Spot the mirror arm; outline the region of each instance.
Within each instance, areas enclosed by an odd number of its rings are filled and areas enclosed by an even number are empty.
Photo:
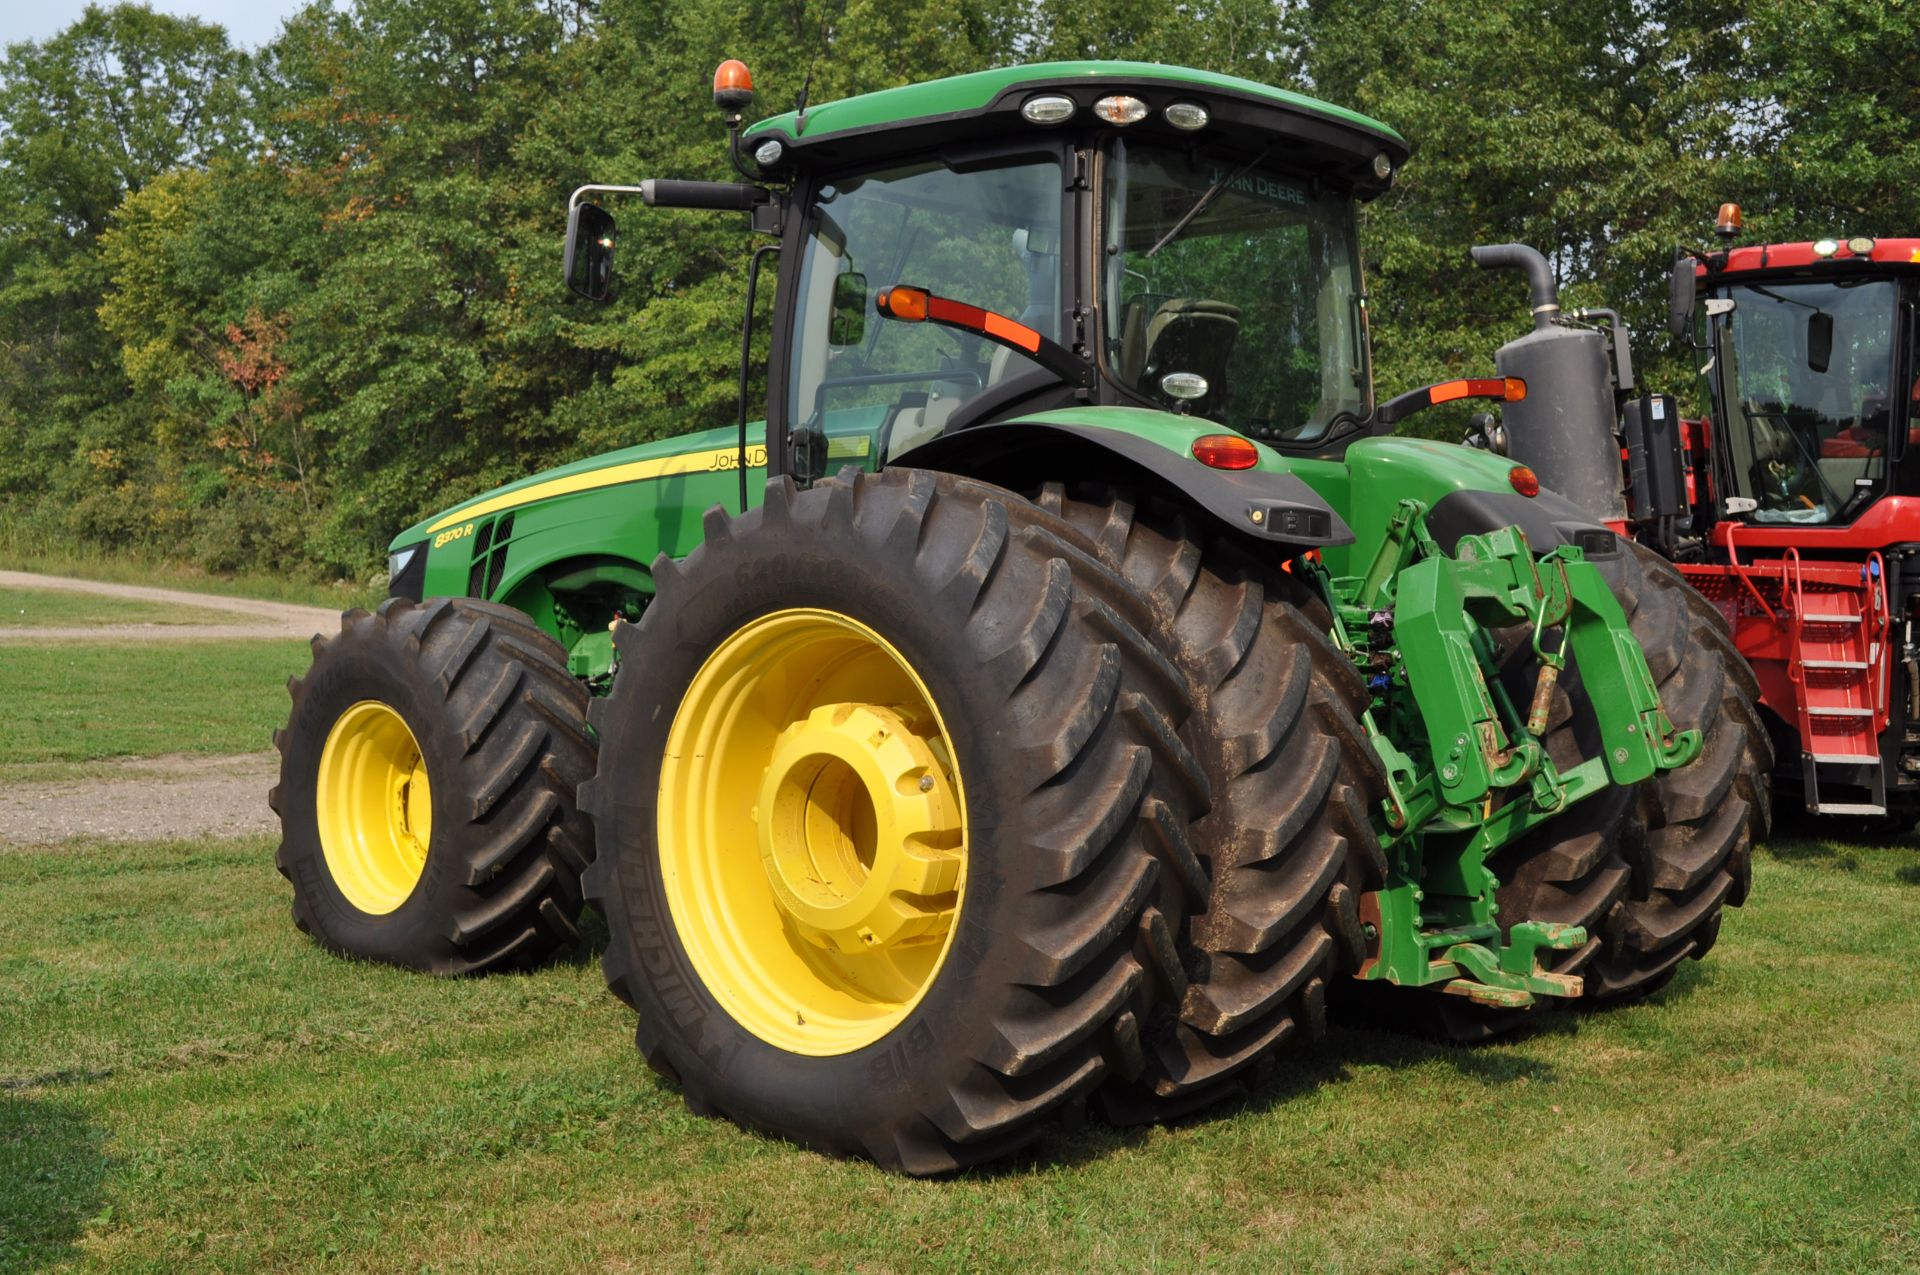
[[[613,185],[587,184],[579,187],[573,191],[569,201],[568,210],[570,216],[584,196],[591,193],[622,194],[643,194],[643,187],[636,185]]]

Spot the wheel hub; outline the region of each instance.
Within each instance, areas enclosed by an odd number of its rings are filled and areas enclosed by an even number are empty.
[[[353,907],[372,916],[392,913],[410,896],[422,876],[431,839],[431,792],[425,760],[409,727],[396,710],[381,701],[364,700],[350,706],[333,724],[321,753],[316,793],[316,813],[323,856],[334,884]]]
[[[757,815],[761,860],[769,881],[791,924],[808,942],[854,955],[943,931],[951,921],[960,869],[960,821],[950,782],[930,740],[902,709],[871,704],[839,703],[820,706],[778,736],[760,790]]]
[[[703,982],[733,1020],[762,1040],[793,1053],[821,1056],[846,1053],[873,1044],[902,1022],[931,988],[959,932],[967,888],[966,782],[942,714],[914,666],[886,638],[852,617],[826,609],[799,608],[762,615],[721,638],[683,693],[661,761],[656,827],[660,874],[675,932]]]

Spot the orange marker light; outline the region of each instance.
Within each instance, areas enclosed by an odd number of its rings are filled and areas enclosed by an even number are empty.
[[[715,73],[713,84],[714,100],[716,105],[729,112],[738,113],[751,103],[753,95],[753,85],[750,73],[746,65],[737,59],[727,59],[720,64]]]
[[[1015,344],[1031,353],[1038,350],[1041,337],[1038,331],[993,312],[981,312],[981,328],[987,335]]]
[[[1502,378],[1471,378],[1442,383],[1431,387],[1430,402],[1435,405],[1470,397],[1491,398],[1517,402],[1526,396],[1525,380],[1515,377]]]
[[[1512,489],[1524,497],[1536,497],[1540,490],[1540,484],[1537,474],[1527,466],[1515,466],[1509,471],[1508,478]]]
[[[926,290],[905,286],[893,286],[878,293],[875,298],[876,308],[884,315],[897,320],[911,322],[921,322],[927,320],[930,297]]]
[[[1191,453],[1198,462],[1213,468],[1227,470],[1243,470],[1253,468],[1258,462],[1258,452],[1254,442],[1235,434],[1209,434],[1195,439],[1191,446]]]

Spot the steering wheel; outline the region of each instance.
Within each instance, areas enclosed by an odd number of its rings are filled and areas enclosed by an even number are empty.
[[[1825,504],[1830,511],[1846,503],[1844,498],[1833,490],[1818,466],[1816,447],[1809,447],[1805,425],[1796,423],[1795,416],[1806,416],[1786,409],[1768,410],[1748,408],[1745,413],[1749,418],[1777,422],[1777,433],[1792,445],[1786,455],[1766,455],[1756,459],[1757,488],[1769,498],[1766,507],[1781,510],[1813,509]]]

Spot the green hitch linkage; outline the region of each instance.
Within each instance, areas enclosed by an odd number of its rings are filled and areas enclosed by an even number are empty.
[[[1576,949],[1588,940],[1582,927],[1524,922],[1502,935],[1494,896],[1500,882],[1486,865],[1492,854],[1578,801],[1611,786],[1632,785],[1692,760],[1701,749],[1698,731],[1677,732],[1663,710],[1642,650],[1606,580],[1577,546],[1561,546],[1537,558],[1519,527],[1463,537],[1450,557],[1431,539],[1420,502],[1403,500],[1369,571],[1361,579],[1322,580],[1335,614],[1334,637],[1355,660],[1372,669],[1374,684],[1401,688],[1383,729],[1379,699],[1362,721],[1389,771],[1389,795],[1382,808],[1390,880],[1361,905],[1371,953],[1359,976],[1411,986],[1429,986],[1499,1007],[1525,1007],[1541,996],[1578,997],[1582,980],[1542,970],[1540,952]],[[1578,664],[1599,728],[1603,752],[1561,774],[1541,745],[1557,686],[1570,656]],[[1498,679],[1497,654],[1488,631],[1526,622],[1539,669],[1524,719]],[[1349,638],[1352,625],[1376,620],[1391,607],[1392,652],[1358,651]],[[1550,648],[1550,630],[1561,629],[1557,650]]]

